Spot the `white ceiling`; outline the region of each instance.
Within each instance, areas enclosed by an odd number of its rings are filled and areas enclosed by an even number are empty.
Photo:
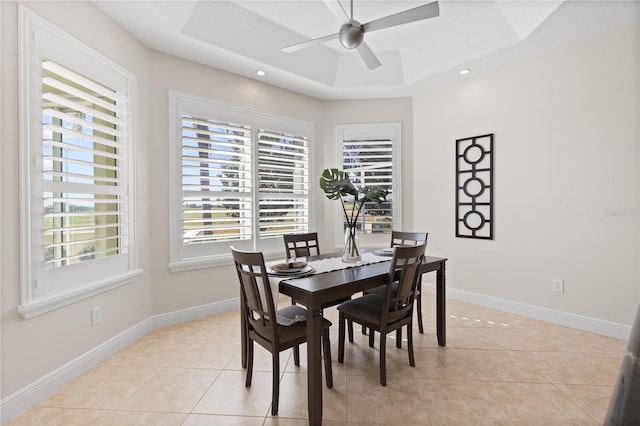
[[[150,48],[322,99],[347,99],[409,96],[463,78],[458,72],[466,67],[476,73],[637,20],[640,1],[483,1],[439,0],[441,16],[365,34],[365,40],[382,63],[381,67],[370,71],[355,50],[346,50],[336,40],[293,53],[281,52],[282,47],[338,32],[340,25],[347,20],[338,0],[269,0],[131,1],[93,0],[97,6]],[[363,23],[425,4],[431,1],[379,0],[354,0],[354,18]],[[340,0],[345,11],[349,12],[349,0]],[[267,76],[257,77],[256,70],[266,70]]]

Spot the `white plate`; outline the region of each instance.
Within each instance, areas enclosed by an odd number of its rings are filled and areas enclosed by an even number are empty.
[[[379,249],[374,251],[375,254],[385,256],[393,256],[394,254],[394,248],[386,248],[382,249]]]
[[[306,265],[305,267],[299,270],[292,272],[288,270],[284,271],[277,270],[267,267],[267,274],[282,277],[298,277],[307,275],[312,273],[316,270],[312,266]]]

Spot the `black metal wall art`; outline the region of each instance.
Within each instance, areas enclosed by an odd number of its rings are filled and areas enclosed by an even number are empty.
[[[487,239],[493,239],[493,134],[489,134],[456,140],[456,237]]]

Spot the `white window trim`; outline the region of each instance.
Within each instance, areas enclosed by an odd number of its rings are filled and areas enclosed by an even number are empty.
[[[345,131],[374,131],[389,132],[392,134],[393,153],[392,163],[393,171],[393,196],[392,203],[393,225],[395,230],[402,230],[402,177],[400,168],[401,164],[401,148],[402,142],[401,127],[401,123],[397,122],[389,123],[340,124],[335,126],[335,137],[336,155],[335,160],[336,168],[342,169],[343,160],[342,157],[342,133]],[[335,231],[335,235],[337,243],[336,248],[342,247],[344,238],[344,231],[341,226],[344,214],[338,202],[336,202],[335,211],[335,216],[337,219],[337,225]],[[361,245],[374,246],[388,246],[388,238],[385,236],[384,242],[379,235],[364,235],[358,234]]]
[[[21,223],[21,302],[16,309],[26,319],[31,318],[127,284],[134,282],[136,277],[143,272],[139,267],[139,254],[137,230],[137,213],[135,197],[135,136],[136,80],[135,76],[20,4],[18,9],[19,39],[19,88],[21,99],[19,119],[21,164],[23,168],[21,175],[21,208],[23,221]],[[131,215],[129,219],[133,229],[127,269],[105,278],[96,280],[63,292],[55,292],[36,297],[31,290],[37,275],[37,263],[42,256],[40,247],[36,243],[35,235],[41,230],[35,204],[42,195],[33,193],[38,189],[34,179],[41,179],[33,159],[40,152],[34,141],[41,139],[42,129],[40,119],[33,119],[42,115],[39,100],[35,97],[41,93],[33,89],[40,74],[36,71],[42,66],[40,56],[36,54],[36,29],[51,37],[74,46],[74,51],[70,55],[80,55],[90,58],[95,67],[106,67],[115,71],[126,80],[128,99],[131,104],[128,133],[129,157],[129,191]]]
[[[183,272],[192,270],[231,265],[233,261],[230,251],[220,254],[191,257],[184,256],[180,248],[182,243],[181,233],[182,229],[180,225],[182,218],[181,207],[182,203],[181,160],[182,154],[180,141],[182,137],[178,103],[182,101],[189,101],[205,103],[213,107],[226,109],[235,113],[262,117],[268,120],[284,120],[297,126],[304,127],[308,133],[309,155],[310,160],[308,166],[310,179],[309,198],[309,228],[314,230],[315,224],[314,204],[315,192],[315,177],[313,160],[314,156],[314,124],[310,122],[272,114],[267,112],[231,104],[181,91],[170,89],[168,94],[169,100],[169,179],[170,255],[168,266],[171,272]],[[276,247],[262,251],[266,260],[282,258],[284,245],[282,243]],[[254,209],[257,209],[257,198],[254,198]],[[254,149],[254,157],[258,149]],[[250,241],[255,244],[255,238]],[[231,241],[229,247],[235,244]]]

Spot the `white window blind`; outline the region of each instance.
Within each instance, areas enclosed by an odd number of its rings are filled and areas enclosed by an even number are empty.
[[[24,7],[19,5],[20,73],[21,199],[22,222],[21,227],[21,303],[17,309],[26,319],[131,282],[140,273],[136,243],[134,118],[135,104],[135,77],[119,66]]]
[[[231,245],[239,249],[278,253],[283,250],[282,234],[308,232],[311,223],[309,169],[311,125],[242,108],[223,105],[209,99],[172,91],[170,95],[170,127],[176,123],[177,128],[170,128],[170,144],[171,154],[170,173],[172,177],[171,200],[172,207],[170,269],[175,272],[229,263]]]
[[[400,218],[400,204],[401,184],[399,176],[400,146],[400,123],[395,123],[339,125],[336,129],[340,167],[349,174],[351,180],[358,188],[376,186],[388,191],[387,203],[366,203],[363,208],[358,221],[358,232],[365,238],[365,242],[376,243],[377,239],[367,240],[365,235],[388,233],[395,229],[401,229]],[[343,227],[347,227],[343,214],[341,214]],[[347,199],[347,210],[353,201]],[[344,232],[342,228],[339,235]]]
[[[252,217],[251,198],[252,192],[251,159],[251,128],[237,123],[226,122],[184,114],[182,118],[182,177],[183,197],[182,206],[183,244],[205,244],[211,242],[251,239]]]
[[[261,129],[258,133],[259,210],[259,231],[261,237],[273,237],[280,236],[286,233],[294,233],[309,232],[309,152],[308,139],[303,136]]]
[[[43,76],[42,82],[43,92],[42,96],[43,114],[42,121],[43,189],[44,213],[43,217],[45,270],[57,268],[128,252],[131,234],[127,216],[128,195],[127,190],[128,173],[126,149],[119,141],[124,134],[118,130],[125,124],[121,118],[127,113],[121,106],[125,99],[116,92],[50,60],[42,62]]]

